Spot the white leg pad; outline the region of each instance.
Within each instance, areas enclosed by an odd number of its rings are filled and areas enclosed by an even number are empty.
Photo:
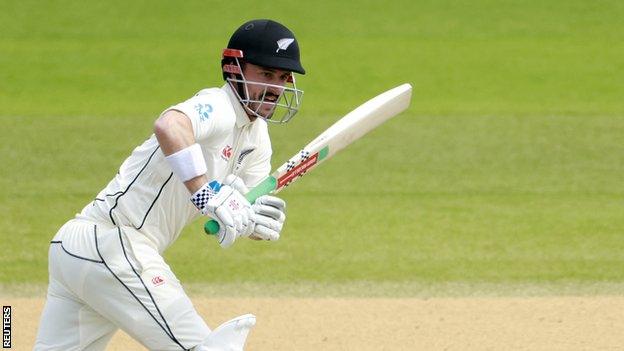
[[[222,324],[211,332],[204,343],[194,348],[195,351],[243,351],[246,340],[249,332],[256,322],[256,317],[252,314],[246,314],[234,318]]]

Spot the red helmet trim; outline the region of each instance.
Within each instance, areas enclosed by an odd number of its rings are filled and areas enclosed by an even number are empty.
[[[224,57],[229,57],[242,58],[243,56],[243,51],[241,50],[235,49],[231,49],[227,48],[223,50],[223,54],[221,55]]]
[[[237,74],[241,74],[241,71],[239,66],[231,64],[227,64],[223,65],[223,72]]]

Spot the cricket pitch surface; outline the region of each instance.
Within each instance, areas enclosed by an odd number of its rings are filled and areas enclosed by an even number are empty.
[[[624,343],[624,297],[616,296],[568,297],[461,297],[427,298],[209,298],[193,295],[195,305],[210,327],[214,327],[234,316],[250,312],[257,316],[257,324],[248,338],[246,350],[359,350],[611,350],[620,349]],[[13,350],[32,350],[44,298],[1,297],[3,305],[11,305],[13,316]],[[121,332],[117,332],[107,350],[145,350],[139,344]]]

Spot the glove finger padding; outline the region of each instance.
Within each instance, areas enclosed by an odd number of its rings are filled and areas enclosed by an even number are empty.
[[[255,230],[253,234],[256,237],[264,240],[275,241],[279,239],[281,230],[283,226],[282,222],[280,222],[270,217],[260,215],[256,214],[254,219],[256,224],[255,226]]]
[[[258,238],[265,240],[273,241],[278,240],[286,217],[284,210],[286,206],[285,201],[279,198],[272,196],[266,195],[258,198],[252,207],[255,213],[254,219],[255,225],[255,231],[253,235]]]
[[[221,226],[218,234],[217,235],[218,242],[221,247],[223,248],[227,248],[233,244],[236,239],[236,230],[232,227]]]
[[[258,197],[254,203],[254,204],[261,205],[267,205],[275,208],[282,212],[285,212],[286,205],[285,201],[280,198],[274,196],[268,195],[265,195]]]
[[[235,227],[234,220],[226,208],[220,207],[215,210],[214,217],[220,224],[218,233],[217,238],[220,246],[224,248],[231,246],[234,242],[237,236],[237,231]]]
[[[285,219],[285,213],[274,207],[266,205],[262,205],[254,204],[252,207],[253,211],[258,215],[268,217],[277,221],[281,223],[284,223]]]
[[[246,224],[239,233],[240,238],[241,237],[248,237],[254,232],[255,224],[255,214],[252,208],[247,207],[243,210],[245,211],[245,216],[247,219],[245,222]]]

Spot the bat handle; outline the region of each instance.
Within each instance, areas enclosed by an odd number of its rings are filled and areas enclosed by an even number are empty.
[[[270,193],[277,188],[277,179],[272,176],[268,176],[259,184],[248,192],[245,197],[250,203],[254,203],[258,197],[269,194]],[[216,220],[212,219],[204,223],[204,230],[207,234],[211,235],[215,235],[219,232],[220,226]]]
[[[204,230],[207,234],[212,235],[216,235],[218,232],[220,228],[220,226],[218,222],[216,220],[212,219],[204,223]]]

